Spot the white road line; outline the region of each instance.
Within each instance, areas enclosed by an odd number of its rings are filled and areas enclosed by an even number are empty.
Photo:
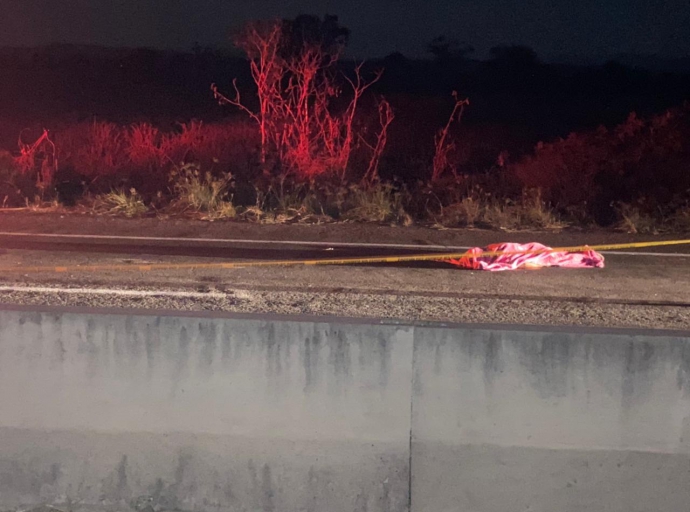
[[[405,244],[371,243],[343,242],[329,242],[284,240],[206,238],[172,237],[154,237],[107,235],[59,234],[28,233],[0,232],[0,237],[17,237],[58,238],[90,240],[148,241],[186,242],[207,243],[246,244],[271,245],[287,245],[329,247],[353,247],[415,249],[451,249],[466,250],[471,247],[460,246]]]
[[[329,248],[375,248],[398,249],[425,250],[464,251],[472,248],[469,246],[435,245],[409,244],[379,243],[335,242],[284,240],[204,238],[176,237],[156,237],[109,235],[68,234],[30,233],[9,232],[0,232],[0,237],[49,238],[83,240],[103,240],[141,242],[145,241],[195,243],[253,244],[258,245],[282,245],[305,246]],[[633,256],[678,257],[690,257],[690,253],[668,253],[624,251],[602,251],[603,254],[609,254]]]
[[[154,291],[113,289],[99,288],[68,288],[46,287],[16,286],[0,286],[0,292],[22,292],[26,293],[57,294],[71,294],[102,295],[132,297],[160,297],[185,298],[196,298],[200,299],[215,298],[225,298],[227,294],[219,292],[210,292],[206,293],[200,292],[174,291]]]
[[[602,254],[615,255],[640,256],[665,257],[673,257],[690,258],[690,253],[666,253],[644,252],[639,252],[617,251],[601,251]]]

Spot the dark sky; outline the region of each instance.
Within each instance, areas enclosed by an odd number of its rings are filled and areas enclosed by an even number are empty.
[[[228,31],[248,19],[291,17],[299,13],[339,15],[341,22],[352,30],[350,52],[359,57],[381,56],[397,50],[411,57],[424,55],[425,44],[437,35],[444,34],[473,44],[481,58],[490,47],[500,44],[524,44],[532,47],[547,60],[560,55],[574,55],[596,60],[627,52],[674,57],[690,54],[690,0],[323,0],[319,1],[299,0],[0,0],[0,46],[19,46],[58,42],[83,43],[113,46],[144,46],[189,49],[194,42],[213,45],[226,44]]]

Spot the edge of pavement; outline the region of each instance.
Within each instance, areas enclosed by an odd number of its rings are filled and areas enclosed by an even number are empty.
[[[652,240],[670,240],[684,237],[678,234],[650,235],[633,234],[603,229],[583,230],[572,228],[557,230],[529,231],[496,231],[480,229],[442,229],[417,225],[405,227],[382,224],[354,223],[349,222],[321,224],[261,224],[233,221],[206,221],[187,219],[159,218],[147,218],[127,219],[118,217],[68,213],[47,213],[4,211],[0,210],[0,232],[7,233],[140,237],[182,239],[209,243],[236,240],[247,242],[269,241],[278,244],[282,242],[317,242],[412,245],[422,248],[431,245],[465,247],[474,246],[483,247],[491,243],[510,242],[522,243],[537,242],[552,246],[616,244]],[[655,252],[690,252],[690,247],[655,248]],[[98,243],[117,243],[117,240],[104,240]],[[181,240],[170,240],[177,243]]]

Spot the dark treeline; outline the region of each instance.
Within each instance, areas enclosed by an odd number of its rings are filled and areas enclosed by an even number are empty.
[[[470,59],[463,55],[438,55],[425,60],[413,60],[396,53],[367,63],[370,68],[385,68],[385,73],[376,91],[394,98],[399,96],[447,98],[454,89],[471,99],[473,106],[467,113],[466,122],[521,124],[547,136],[603,124],[618,123],[633,109],[641,115],[651,114],[682,102],[690,89],[690,73],[655,72],[627,67],[615,62],[590,67],[542,63],[530,49],[521,47],[498,47],[487,62]],[[236,76],[240,85],[250,86],[247,62],[242,56],[203,48],[191,53],[166,52],[147,49],[113,49],[64,45],[53,46],[21,49],[0,49],[0,114],[5,116],[41,119],[53,115],[101,116],[116,120],[128,121],[132,118],[181,118],[224,115],[213,102],[209,89],[212,82],[227,86]]]

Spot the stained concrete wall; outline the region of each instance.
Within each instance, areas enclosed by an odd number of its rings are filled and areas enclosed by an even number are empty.
[[[690,504],[690,333],[643,333],[522,329],[457,326],[363,324],[342,320],[66,311],[7,308],[0,312],[0,510],[49,503],[65,506],[152,510],[371,511],[576,511],[585,510],[678,512]]]
[[[412,329],[408,327],[352,325],[327,323],[150,316],[4,311],[0,313],[0,511],[41,502],[143,508],[149,502],[155,509],[180,510],[342,511],[407,510],[408,504]]]
[[[549,512],[592,511],[681,511],[690,509],[690,335],[665,336],[651,334],[539,332],[535,331],[415,328],[412,467],[412,509],[417,512],[468,511],[496,512],[511,511]]]

